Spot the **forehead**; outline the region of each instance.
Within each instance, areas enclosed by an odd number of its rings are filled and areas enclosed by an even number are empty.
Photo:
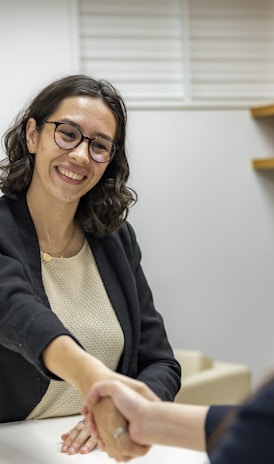
[[[57,120],[67,119],[75,122],[81,126],[83,130],[89,131],[98,130],[104,130],[110,132],[109,135],[113,137],[116,131],[116,121],[112,112],[106,104],[99,98],[94,98],[86,96],[73,96],[63,100],[55,111],[50,115]]]

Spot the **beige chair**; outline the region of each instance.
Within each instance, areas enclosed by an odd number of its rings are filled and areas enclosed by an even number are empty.
[[[182,368],[182,381],[181,388],[174,401],[181,403],[206,405],[213,404],[238,404],[248,397],[251,391],[251,371],[246,365],[234,363],[214,361],[208,356],[198,351],[174,349],[175,356]]]

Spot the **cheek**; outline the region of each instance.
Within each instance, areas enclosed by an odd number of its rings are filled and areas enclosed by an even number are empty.
[[[89,188],[90,189],[91,189],[101,182],[101,180],[105,172],[107,167],[103,167],[100,165],[95,167],[94,166],[93,174],[90,179]]]
[[[52,161],[60,156],[60,150],[57,149],[59,148],[48,143],[43,143],[45,142],[41,141],[38,146],[36,154],[37,160],[38,161],[40,165],[47,165]]]
[[[48,136],[46,138],[46,134],[42,133],[39,138],[37,142],[37,154],[41,155],[41,157],[49,159],[52,159],[56,157],[60,154],[60,150],[59,148],[54,141],[53,137]]]
[[[48,170],[52,160],[57,157],[55,153],[54,155],[54,151],[53,149],[48,147],[46,148],[42,142],[38,144],[36,153],[32,156],[34,156],[34,170],[39,171],[44,170],[42,171]]]
[[[101,178],[104,174],[106,170],[108,165],[107,165],[96,163],[96,166],[94,166],[94,174],[96,178],[101,179]]]

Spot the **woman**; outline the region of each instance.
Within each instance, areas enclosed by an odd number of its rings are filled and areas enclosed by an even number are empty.
[[[129,206],[135,202],[135,194],[126,185],[129,169],[125,151],[126,111],[123,101],[111,84],[82,75],[74,75],[57,80],[41,91],[18,117],[6,134],[4,140],[7,157],[1,164],[2,171],[0,185],[4,195],[0,200],[0,369],[0,422],[78,414],[82,404],[82,398],[96,380],[121,379],[138,390],[143,385],[129,378],[141,380],[151,388],[156,396],[163,400],[172,400],[180,387],[180,370],[168,341],[162,319],[155,309],[151,293],[140,264],[141,255],[132,227],[126,222]],[[64,435],[63,451],[71,453],[90,451],[96,443],[82,423]],[[112,404],[112,420],[117,422],[121,416]],[[109,404],[109,400],[100,405],[101,418]],[[144,452],[140,446],[135,453]]]
[[[165,445],[189,448],[201,451],[208,451],[211,464],[245,464],[274,463],[274,378],[272,378],[248,401],[240,407],[224,406],[198,406],[179,404],[168,404],[164,402],[152,402],[139,395],[127,386],[118,381],[100,382],[94,385],[85,401],[86,408],[82,411],[88,416],[92,430],[104,438],[102,446],[112,457],[112,451],[108,444],[105,430],[99,424],[97,429],[93,417],[88,412],[100,399],[110,397],[129,423],[127,428],[122,424],[119,429],[119,441],[126,440],[129,434],[133,441],[141,445],[150,445],[154,443]]]

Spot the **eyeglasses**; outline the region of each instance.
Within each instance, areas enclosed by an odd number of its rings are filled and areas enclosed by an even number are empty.
[[[88,148],[90,157],[95,161],[99,163],[103,163],[110,162],[113,158],[119,146],[106,138],[102,136],[96,136],[92,138],[83,135],[81,131],[76,127],[71,124],[62,122],[52,121],[47,121],[44,123],[55,124],[54,138],[56,145],[60,148],[67,150],[71,150],[75,148],[81,144],[83,140],[88,140]]]

